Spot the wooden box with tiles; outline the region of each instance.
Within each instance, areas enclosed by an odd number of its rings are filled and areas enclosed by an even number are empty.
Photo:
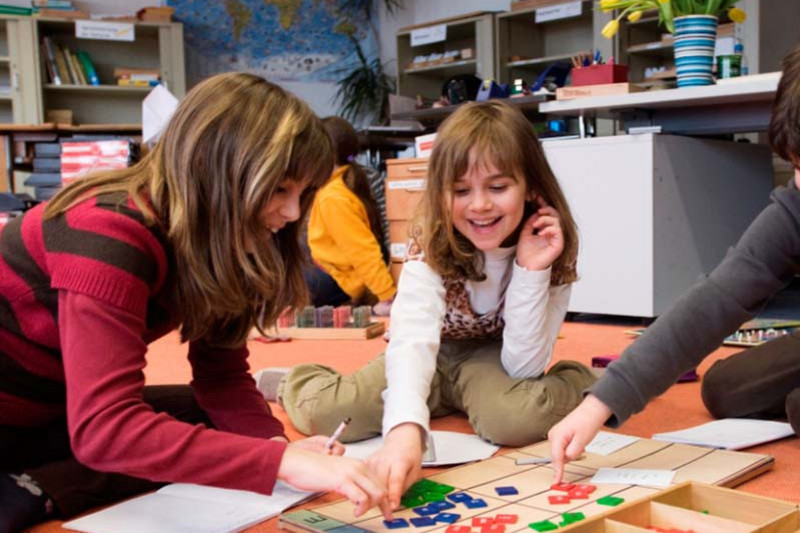
[[[726,488],[691,482],[686,482],[681,485],[669,488],[641,500],[624,504],[599,516],[571,524],[558,530],[573,533],[644,533],[651,531],[674,533],[796,533],[800,524],[800,513],[796,504],[746,493]]]
[[[404,495],[401,509],[395,513],[393,522],[386,522],[378,509],[372,509],[357,519],[353,515],[353,506],[346,500],[324,504],[305,510],[284,513],[279,521],[281,528],[301,533],[365,533],[403,529],[408,533],[420,531],[443,533],[505,533],[564,530],[586,533],[641,533],[649,531],[712,533],[794,533],[800,526],[797,505],[713,486],[718,485],[734,486],[771,468],[775,460],[767,455],[714,449],[642,439],[606,455],[591,453],[566,465],[562,486],[552,486],[553,470],[547,462],[550,444],[546,441],[485,460],[440,472],[425,478]],[[618,483],[592,484],[592,478],[602,468],[621,468],[674,471],[673,486],[666,488]]]
[[[424,191],[428,168],[428,158],[411,158],[409,159],[390,159],[386,161],[387,167],[387,175],[385,184],[386,210],[387,219],[391,222],[397,220],[406,221],[412,218]]]

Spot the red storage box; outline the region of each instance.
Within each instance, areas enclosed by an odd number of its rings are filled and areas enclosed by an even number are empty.
[[[573,68],[571,72],[573,86],[580,86],[604,84],[617,83],[623,83],[628,81],[628,66],[617,64],[598,64],[577,68]]]

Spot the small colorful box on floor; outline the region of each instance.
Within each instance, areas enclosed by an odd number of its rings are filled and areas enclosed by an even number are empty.
[[[628,66],[617,64],[597,64],[572,69],[571,73],[572,79],[571,86],[580,86],[604,84],[619,83],[623,83],[628,81]]]
[[[605,368],[612,362],[619,359],[620,355],[616,354],[612,354],[612,355],[596,356],[591,359],[591,366],[595,368]],[[692,369],[684,374],[677,380],[679,383],[686,382],[693,382],[699,380],[699,375],[696,371],[696,369]]]

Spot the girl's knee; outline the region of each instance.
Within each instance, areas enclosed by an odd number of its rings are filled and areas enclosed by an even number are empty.
[[[519,398],[513,398],[506,395],[500,395],[492,401],[483,402],[477,412],[470,416],[473,427],[478,435],[492,443],[514,447],[525,446],[545,439],[549,430],[557,421],[548,405],[547,398],[541,398],[520,404]]]
[[[703,403],[710,414],[716,418],[726,418],[731,416],[729,408],[731,404],[730,399],[730,382],[721,370],[720,361],[711,366],[703,377],[701,385],[701,395]]]

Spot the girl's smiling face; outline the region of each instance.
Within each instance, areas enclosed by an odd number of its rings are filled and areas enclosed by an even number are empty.
[[[456,179],[446,198],[452,210],[452,219],[454,227],[478,249],[484,252],[498,248],[519,226],[523,218],[526,199],[530,196],[523,180],[500,170],[491,162],[479,157],[473,150],[469,157],[468,172]]]

